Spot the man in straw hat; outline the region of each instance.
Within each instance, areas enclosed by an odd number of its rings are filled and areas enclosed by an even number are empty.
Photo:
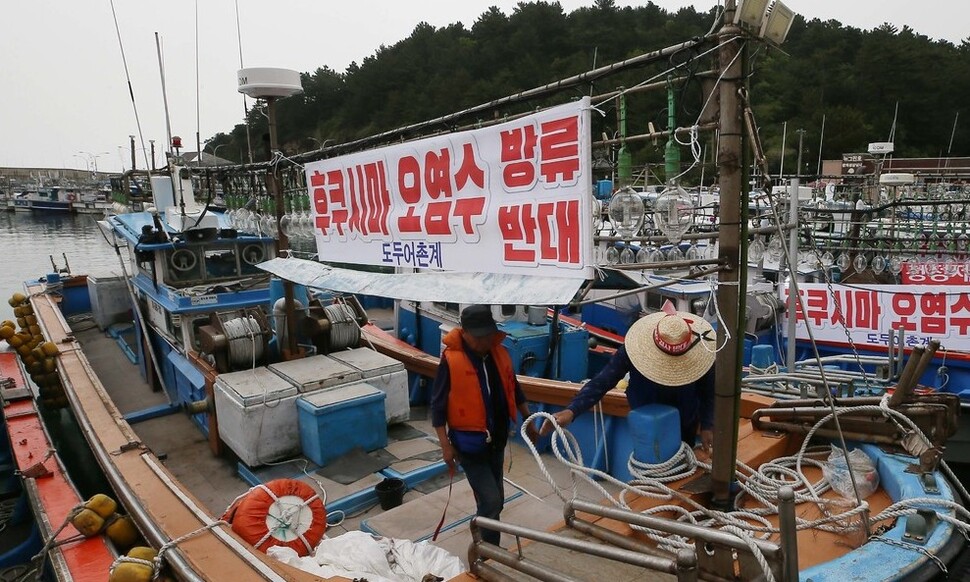
[[[627,332],[624,342],[601,372],[588,382],[572,400],[567,408],[553,415],[560,426],[565,427],[578,416],[592,407],[629,372],[630,378],[626,393],[630,408],[634,409],[647,404],[663,404],[677,408],[680,415],[682,441],[694,446],[699,427],[704,451],[710,453],[713,439],[715,334],[710,324],[701,317],[678,311],[667,301],[660,312],[647,315],[636,322]],[[547,434],[553,430],[552,424],[546,420],[539,433]]]
[[[503,474],[504,454],[509,432],[518,411],[524,420],[530,414],[524,394],[517,379],[509,352],[500,344],[506,335],[498,330],[488,305],[471,305],[461,312],[460,327],[449,332],[442,340],[445,346],[434,382],[431,401],[431,419],[440,443],[444,460],[452,470],[459,462],[475,495],[478,515],[498,520],[504,505],[504,487]],[[487,542],[499,546],[501,533],[483,528],[481,537]],[[533,423],[527,427],[527,435],[534,440],[538,431]]]

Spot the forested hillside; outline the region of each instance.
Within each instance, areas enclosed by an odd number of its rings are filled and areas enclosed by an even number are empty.
[[[714,12],[700,13],[691,8],[668,12],[650,2],[638,8],[617,8],[612,0],[599,0],[590,6],[566,14],[558,3],[521,2],[511,15],[494,8],[482,13],[470,28],[457,24],[441,28],[419,23],[409,37],[384,47],[340,73],[325,66],[303,75],[304,94],[281,101],[278,108],[280,140],[288,154],[312,150],[442,115],[708,33],[714,21]],[[841,158],[842,153],[864,151],[868,142],[888,140],[896,114],[895,141],[897,157],[970,156],[970,36],[958,46],[886,24],[869,31],[801,16],[794,23],[786,43],[778,51],[753,42],[749,60],[752,73],[751,100],[772,171],[780,166],[783,122],[788,128],[786,171],[793,171],[797,146],[794,129],[804,128],[804,173],[815,171],[821,141],[823,159]],[[669,62],[609,79],[609,85],[586,87],[581,94],[599,94],[677,65],[677,125],[690,125],[697,117],[703,103],[699,68],[712,66],[710,59],[687,60],[690,55],[678,55]],[[629,133],[644,133],[649,122],[659,129],[668,127],[667,98],[661,90],[629,111]],[[246,162],[246,128],[241,124],[228,133],[216,135],[213,144],[227,143],[222,156]],[[265,116],[251,110],[249,121],[256,161],[268,159]],[[662,141],[638,146],[633,155],[637,164],[663,159]],[[616,112],[610,109],[597,128],[610,135],[617,131]],[[531,102],[496,114],[514,113],[548,103]]]

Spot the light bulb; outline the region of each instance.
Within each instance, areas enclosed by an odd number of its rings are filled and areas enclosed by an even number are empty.
[[[821,257],[820,261],[822,266],[827,268],[832,266],[834,264],[835,260],[834,256],[830,251],[826,251]]]
[[[635,254],[629,246],[626,246],[622,251],[619,258],[619,262],[623,264],[630,264],[634,263],[635,259]]]
[[[839,256],[836,263],[840,270],[844,271],[848,269],[851,263],[851,258],[847,252],[842,252]]]
[[[763,259],[765,251],[764,243],[761,242],[760,238],[756,237],[749,245],[748,250],[748,263],[758,263]]]
[[[860,253],[855,256],[852,264],[855,271],[859,273],[863,272],[868,266],[868,261],[864,253]]]
[[[873,272],[878,275],[882,273],[886,269],[887,265],[887,261],[886,257],[880,254],[876,254],[873,258],[871,262],[871,267]]]
[[[606,260],[608,264],[613,265],[617,264],[619,260],[619,253],[615,247],[611,246],[608,249],[606,253]]]

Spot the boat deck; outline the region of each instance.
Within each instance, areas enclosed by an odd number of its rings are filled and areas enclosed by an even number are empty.
[[[468,524],[475,511],[474,496],[460,472],[454,479],[449,499],[449,478],[446,471],[408,488],[400,506],[385,511],[374,504],[345,516],[331,513],[327,534],[329,538],[353,530],[361,530],[383,536],[417,541],[430,540],[443,513],[446,519],[435,544],[467,562],[467,551],[472,539]],[[206,438],[186,413],[176,413],[141,421],[132,426],[140,442],[157,455],[164,466],[204,507],[213,516],[219,516],[236,497],[249,489],[250,484],[240,473],[238,464],[231,456],[217,457],[211,454]],[[137,366],[129,361],[110,335],[99,330],[91,320],[72,321],[72,329],[94,371],[122,415],[128,415],[167,404],[165,392],[153,392],[141,377]],[[553,529],[563,521],[563,504],[552,487],[542,476],[530,451],[520,443],[512,442],[507,461],[506,507],[502,516],[504,522],[542,530]],[[300,457],[291,463],[254,469],[251,474],[264,481],[283,476],[300,479],[325,488],[329,500],[345,499],[374,486],[384,475],[374,473],[347,485],[328,479],[317,472],[318,467]],[[440,456],[429,420],[422,418],[423,409],[413,409],[412,420],[400,424],[423,433],[415,438],[390,443],[387,450],[399,458],[406,459],[389,467],[404,474],[434,463],[432,451]],[[639,580],[674,580],[665,574],[647,573],[631,566],[594,559],[599,572],[609,571],[616,582]],[[545,452],[546,467],[560,486],[571,486],[568,470]],[[592,559],[585,555],[557,558],[578,568]],[[599,499],[599,495],[590,485],[581,485],[580,492],[585,499]],[[507,535],[503,540],[505,546],[513,546],[514,540]],[[407,449],[418,451],[414,459],[407,459]]]

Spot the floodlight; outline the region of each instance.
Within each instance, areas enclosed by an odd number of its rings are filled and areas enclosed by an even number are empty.
[[[735,12],[734,23],[738,25],[744,25],[755,31],[760,30],[769,0],[739,0]]]
[[[768,10],[766,19],[762,25],[760,36],[766,40],[776,45],[783,45],[794,19],[795,13],[783,3],[779,0],[776,0]]]

